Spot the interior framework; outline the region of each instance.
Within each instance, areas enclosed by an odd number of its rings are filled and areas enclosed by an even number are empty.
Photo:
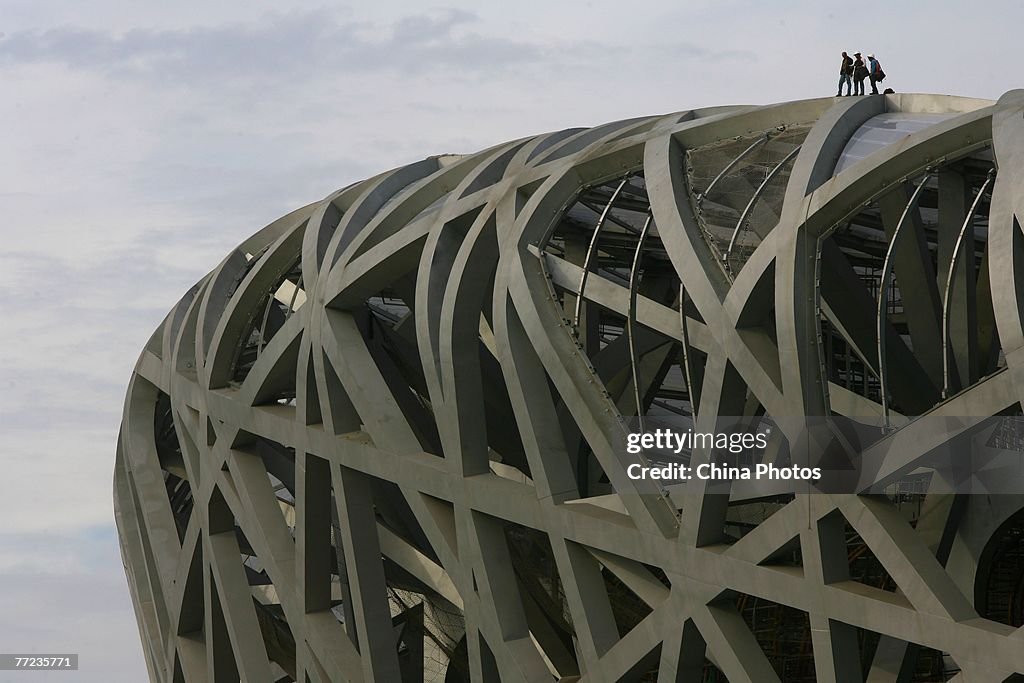
[[[152,681],[445,681],[1008,682],[1024,669],[1024,480],[995,497],[951,492],[956,473],[934,456],[941,448],[997,456],[1021,451],[1022,289],[1024,190],[1024,91],[1011,91],[995,102],[931,95],[895,95],[695,110],[525,138],[470,155],[434,157],[354,184],[273,222],[233,251],[174,307],[142,353],[129,388],[118,447],[114,493],[121,547]],[[619,447],[623,432],[646,420],[679,419],[712,432],[723,415],[774,428],[764,459],[784,460],[791,445],[809,438],[802,417],[852,419],[876,431],[855,456],[871,475],[852,494],[751,496],[738,488],[698,480],[667,487],[625,476],[634,457]],[[955,420],[943,431],[932,427],[942,417],[1008,417],[995,423]],[[684,455],[693,464],[712,456],[697,449]]]

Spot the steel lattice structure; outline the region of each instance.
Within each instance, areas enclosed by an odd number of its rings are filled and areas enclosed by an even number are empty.
[[[928,95],[890,95],[689,111],[525,138],[470,155],[430,158],[349,186],[272,223],[234,250],[174,307],[142,353],[129,387],[115,469],[115,501],[121,546],[152,681],[732,681],[1003,681],[1024,670],[1020,495],[973,496],[951,493],[948,473],[928,459],[940,446],[1008,453],[1022,442],[1013,429],[983,434],[965,421],[924,419],[1019,414],[1024,390],[1024,233],[1024,91],[1012,91],[996,102]],[[887,422],[856,455],[870,476],[851,494],[752,496],[699,479],[667,488],[625,475],[635,458],[618,446],[627,422],[637,416],[691,418],[707,432],[725,415],[775,421],[770,451],[813,437],[793,415]],[[923,472],[920,490],[876,493],[902,475]]]

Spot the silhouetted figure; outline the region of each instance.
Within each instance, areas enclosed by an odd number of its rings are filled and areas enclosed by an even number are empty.
[[[868,70],[863,60],[860,52],[856,52],[854,56],[853,71],[854,95],[864,95],[864,81],[868,75]]]
[[[844,83],[846,87],[845,96],[851,96],[851,79],[853,72],[853,68],[854,60],[844,51],[842,55],[837,96],[841,96]]]
[[[867,67],[872,89],[872,94],[879,94],[877,87],[877,83],[882,81],[885,77],[884,70],[883,72],[880,63],[872,53],[867,56],[868,62]]]

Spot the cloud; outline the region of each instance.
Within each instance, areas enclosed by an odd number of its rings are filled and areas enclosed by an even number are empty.
[[[265,87],[268,79],[300,78],[306,82],[325,72],[344,73],[419,72],[437,70],[454,71],[464,75],[482,73],[538,60],[545,52],[537,46],[498,36],[485,37],[467,28],[478,22],[476,14],[461,10],[447,10],[404,17],[388,26],[340,20],[334,13],[324,10],[265,15],[251,22],[170,30],[138,28],[119,33],[68,26],[39,30],[16,31],[0,39],[0,64],[56,63],[79,69],[98,69],[119,75],[150,79],[161,84],[203,84],[214,80],[224,84],[258,81]]]
[[[0,582],[5,588],[0,594],[0,634],[7,652],[32,653],[79,653],[79,672],[73,676],[76,680],[118,683],[136,683],[145,677],[142,650],[113,531],[109,526],[91,528],[72,533],[0,534]],[[64,681],[68,673],[41,673],[36,677],[41,681]]]
[[[322,9],[265,14],[251,21],[171,29],[135,28],[121,32],[66,26],[37,30],[18,30],[0,38],[0,66],[55,63],[71,69],[97,71],[121,78],[146,79],[161,88],[201,89],[215,87],[225,93],[253,88],[264,90],[319,82],[323,79],[410,77],[432,73],[449,81],[502,77],[514,79],[526,75],[542,79],[558,79],[586,68],[614,71],[619,64],[651,58],[671,64],[680,59],[704,61],[752,58],[750,50],[704,45],[676,37],[669,41],[647,41],[641,46],[617,45],[587,37],[575,38],[568,33],[557,40],[515,39],[516,32],[489,31],[477,13],[461,9],[444,9],[401,16],[387,23],[340,18],[337,12]]]

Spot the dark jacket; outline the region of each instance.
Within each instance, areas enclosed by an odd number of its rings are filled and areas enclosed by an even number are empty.
[[[848,56],[841,59],[840,75],[852,75],[853,71],[853,59]]]
[[[868,75],[868,70],[861,58],[857,58],[854,60],[853,73],[854,80],[864,80]]]

